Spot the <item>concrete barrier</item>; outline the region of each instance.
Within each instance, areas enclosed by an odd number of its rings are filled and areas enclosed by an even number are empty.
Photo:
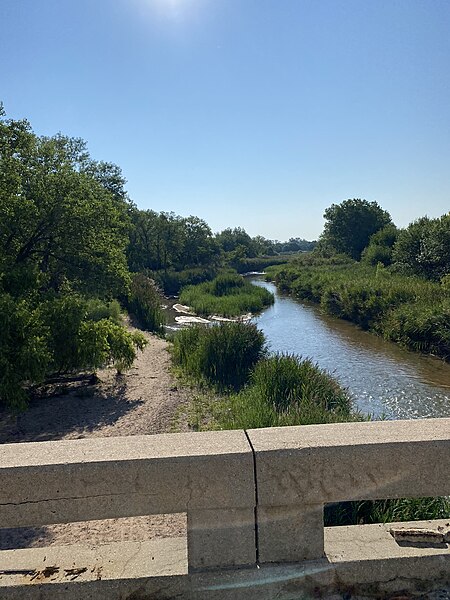
[[[214,598],[284,598],[283,589],[297,593],[323,586],[330,590],[336,585],[364,585],[375,590],[386,572],[390,586],[399,576],[404,581],[443,581],[450,576],[449,544],[429,549],[399,547],[385,526],[323,527],[323,504],[345,500],[450,495],[450,419],[320,425],[240,431],[196,433],[0,445],[0,527],[18,527],[153,514],[187,512],[187,540],[112,545],[108,552],[109,572],[100,580],[94,576],[102,558],[78,547],[0,551],[0,599],[22,598],[113,599]],[[59,566],[50,581],[37,577],[35,566],[52,557]],[[75,582],[70,580],[72,562],[85,565]]]
[[[252,452],[243,430],[210,433],[174,434],[19,444],[0,445],[0,523],[2,527],[19,527],[155,514],[187,513],[189,561],[189,569],[252,564],[256,563],[254,514],[255,502],[255,484]]]
[[[258,503],[258,538],[259,560],[263,562],[278,562],[320,558],[324,555],[323,505],[327,503],[350,500],[369,500],[408,497],[434,497],[450,495],[450,419],[426,419],[410,421],[388,421],[262,429],[248,431],[255,457]]]

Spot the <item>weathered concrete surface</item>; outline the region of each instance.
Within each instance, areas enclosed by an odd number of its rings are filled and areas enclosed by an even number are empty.
[[[244,508],[255,507],[255,490],[252,453],[243,431],[227,431],[183,434],[173,434],[17,444],[0,445],[0,522],[3,527],[31,526],[76,521],[188,511],[189,509]]]
[[[189,566],[190,571],[221,566],[226,567],[244,565],[256,565],[256,549],[254,508],[245,508],[243,509],[226,509],[189,511],[187,515],[187,531]]]
[[[23,569],[36,570],[39,574],[31,581],[33,574],[0,575],[0,600],[143,600],[234,600],[238,598],[248,600],[289,600],[314,597],[321,594],[328,599],[341,598],[343,593],[351,591],[353,598],[380,598],[387,594],[399,592],[450,588],[450,550],[448,544],[441,548],[405,547],[399,546],[389,533],[389,525],[366,525],[362,526],[325,528],[326,558],[294,564],[265,565],[260,568],[234,569],[187,575],[186,542],[183,538],[161,540],[137,544],[129,542],[104,546],[94,551],[80,547],[50,548],[0,552],[0,569]],[[45,577],[42,573],[46,566],[59,568],[57,572]],[[434,527],[447,521],[421,523],[425,527]],[[77,575],[72,569],[87,569]]]
[[[258,505],[263,506],[278,506],[323,503],[357,499],[375,499],[445,495],[450,493],[450,419],[425,419],[412,421],[391,421],[302,426],[251,430],[247,432],[255,452],[258,493]]]
[[[281,562],[296,562],[324,557],[324,542],[323,505],[296,505],[277,507],[257,507],[258,529],[258,546],[260,563]]]

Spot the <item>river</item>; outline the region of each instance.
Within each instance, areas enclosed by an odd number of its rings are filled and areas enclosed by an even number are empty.
[[[321,367],[332,373],[350,392],[354,398],[356,406],[364,413],[372,414],[376,419],[383,415],[389,419],[407,419],[427,417],[450,417],[450,365],[440,360],[407,351],[372,334],[363,331],[352,324],[323,314],[318,306],[304,303],[279,293],[274,284],[252,277],[251,282],[267,289],[275,294],[275,303],[254,319],[265,335],[272,351],[293,353],[309,357]]]

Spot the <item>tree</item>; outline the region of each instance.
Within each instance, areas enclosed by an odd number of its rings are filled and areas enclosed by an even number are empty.
[[[23,407],[26,399],[25,386],[40,382],[52,372],[99,368],[110,361],[120,369],[129,367],[138,349],[145,345],[145,339],[139,334],[129,333],[115,318],[109,300],[119,294],[127,294],[130,281],[125,252],[128,239],[130,205],[124,187],[125,182],[118,167],[109,163],[92,161],[82,140],[58,135],[51,138],[35,136],[27,120],[6,120],[0,107],[0,402],[16,407]]]
[[[399,232],[394,224],[389,224],[371,236],[368,246],[363,251],[361,257],[363,261],[371,265],[376,265],[381,262],[385,266],[391,265],[392,259],[392,255],[393,247],[398,237]]]
[[[424,217],[419,219],[410,224],[406,229],[401,230],[393,249],[393,259],[397,267],[406,273],[413,274],[432,279],[438,280],[450,273],[450,213],[435,219]]]
[[[336,252],[347,254],[359,261],[362,252],[369,242],[370,237],[385,226],[391,223],[391,218],[388,212],[384,211],[377,203],[359,199],[348,199],[338,205],[334,204],[325,210],[324,217],[326,221],[320,240],[320,246],[330,248]]]
[[[247,258],[254,258],[257,254],[256,245],[248,233],[241,227],[228,228],[219,233],[216,234],[216,239],[223,251],[227,253],[236,251],[237,250]]]
[[[59,135],[52,138],[40,138],[33,133],[28,121],[0,121],[0,270],[4,273],[3,288],[14,295],[24,294],[27,287],[57,292],[64,287],[102,296],[115,296],[130,284],[125,252],[128,236],[128,207],[119,168],[90,160],[84,142]]]

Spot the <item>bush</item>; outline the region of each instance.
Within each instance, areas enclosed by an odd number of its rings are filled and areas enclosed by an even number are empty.
[[[135,357],[137,349],[143,349],[147,341],[141,334],[128,332],[123,326],[110,317],[105,318],[101,315],[115,315],[118,307],[116,303],[105,304],[98,300],[88,300],[81,296],[74,294],[44,302],[41,308],[41,314],[49,333],[47,344],[51,357],[47,366],[47,373],[64,372],[71,372],[79,370],[95,370],[107,364],[111,363],[115,365],[119,371],[129,368]]]
[[[25,409],[27,397],[23,387],[27,382],[41,382],[44,378],[51,360],[51,353],[48,346],[49,329],[44,324],[41,313],[26,300],[15,300],[8,294],[0,294],[0,403],[16,410]]]
[[[181,367],[183,371],[199,382],[205,381],[221,390],[228,388],[238,389],[248,381],[250,371],[261,357],[266,354],[266,345],[264,335],[253,323],[222,323],[212,327],[194,326],[181,330],[175,335],[172,350],[174,363]]]
[[[77,294],[69,294],[60,297],[48,299],[35,307],[30,301],[16,300],[6,294],[0,294],[0,328],[2,332],[0,339],[0,402],[14,409],[22,409],[26,407],[27,397],[26,389],[32,384],[39,384],[48,376],[56,372],[71,372],[81,370],[95,370],[109,363],[114,364],[119,371],[129,367],[135,358],[137,349],[142,349],[146,342],[142,334],[129,332],[114,320],[120,318],[118,303],[103,303],[99,300],[89,300]],[[102,316],[109,315],[107,319]]]

